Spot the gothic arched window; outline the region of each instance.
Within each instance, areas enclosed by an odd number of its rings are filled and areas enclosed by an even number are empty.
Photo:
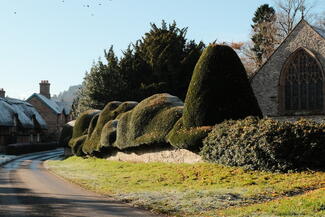
[[[324,112],[324,93],[325,87],[324,80],[325,82],[323,71],[321,66],[319,62],[313,54],[305,49],[300,48],[292,54],[288,59],[282,70],[281,74],[280,83],[280,106],[282,113],[287,114],[318,114]]]

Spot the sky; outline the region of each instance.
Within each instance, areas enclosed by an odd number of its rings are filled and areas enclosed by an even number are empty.
[[[187,39],[209,43],[215,41],[248,41],[254,12],[259,5],[266,3],[274,6],[273,0],[154,0],[0,0],[0,77],[0,88],[4,88],[8,96],[22,99],[27,98],[33,93],[39,91],[39,81],[48,79],[51,84],[51,95],[67,90],[69,86],[81,83],[85,74],[90,68],[93,62],[103,55],[104,50],[113,45],[117,55],[121,55],[121,51],[126,49],[129,43],[134,42],[142,37],[150,28],[150,23],[160,24],[163,19],[169,23],[175,20],[178,27],[188,27]],[[318,10],[325,10],[325,0],[318,0],[323,3],[317,5]]]

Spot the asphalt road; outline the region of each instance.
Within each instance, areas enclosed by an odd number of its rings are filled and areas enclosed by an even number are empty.
[[[148,212],[135,208],[130,207],[126,204],[114,200],[85,190],[73,184],[67,182],[50,173],[42,166],[42,162],[47,159],[58,158],[63,154],[62,148],[57,150],[26,155],[24,155],[20,158],[4,165],[0,170],[0,217],[30,217],[39,216],[43,217],[64,216],[106,217],[117,216],[136,216],[143,217],[156,216]]]

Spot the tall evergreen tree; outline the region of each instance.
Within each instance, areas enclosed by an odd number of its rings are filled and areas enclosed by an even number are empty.
[[[118,59],[115,54],[112,47],[107,51],[105,51],[105,59],[106,63],[100,60],[94,63],[89,72],[85,76],[78,100],[74,106],[77,114],[91,108],[102,109],[107,102],[115,100],[121,101],[132,100],[138,101],[157,93],[167,92],[183,99],[184,100],[194,67],[202,52],[204,45],[201,41],[198,45],[193,41],[187,42],[186,37],[185,39],[187,28],[177,28],[176,23],[168,24],[163,20],[161,27],[151,23],[151,28],[149,32],[144,35],[143,38],[130,45],[123,53],[122,57]]]
[[[253,35],[251,39],[254,44],[252,50],[254,52],[256,65],[259,66],[269,57],[274,50],[277,43],[276,37],[277,35],[276,20],[275,11],[273,7],[271,7],[267,4],[263,4],[256,10],[254,16],[252,20],[254,24],[252,26],[253,31]]]
[[[184,99],[186,94],[189,82],[195,65],[202,51],[204,45],[201,41],[198,45],[193,41],[187,42],[186,38],[187,28],[178,28],[175,21],[171,24],[168,24],[163,20],[160,28],[155,24],[151,24],[151,28],[149,32],[145,34],[143,38],[136,43],[135,48],[135,55],[140,55],[149,67],[151,76],[149,76],[150,80],[141,87],[149,91],[144,95],[150,95],[159,92],[167,92]]]
[[[101,109],[105,106],[107,102],[117,100],[126,100],[124,96],[126,85],[125,79],[123,75],[119,69],[119,62],[113,50],[112,46],[107,52],[105,49],[105,58],[108,63],[103,63],[100,59],[96,62],[92,66],[89,73],[86,73],[81,90],[79,96],[79,110],[85,110],[90,108]]]

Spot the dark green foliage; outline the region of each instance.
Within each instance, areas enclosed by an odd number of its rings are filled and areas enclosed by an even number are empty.
[[[88,128],[87,135],[91,135],[93,131],[94,131],[97,124],[97,123],[99,116],[100,113],[97,114],[92,117],[94,118],[92,118]]]
[[[275,18],[275,11],[273,7],[271,7],[267,4],[263,4],[255,11],[254,16],[252,20],[255,24],[259,24],[265,22],[273,22]]]
[[[181,148],[197,152],[199,151],[200,147],[202,147],[202,142],[203,140],[208,134],[211,131],[212,127],[206,126],[199,127],[187,128],[183,126],[183,120],[181,117],[174,126],[167,136],[167,140],[173,147],[177,148]]]
[[[108,122],[104,125],[104,126],[101,133],[100,142],[100,146],[103,147],[112,147],[114,143],[116,140],[116,134],[118,122],[118,120],[112,120]]]
[[[137,102],[131,102],[129,101],[122,103],[118,101],[112,101],[114,102],[109,102],[105,107],[98,115],[98,120],[94,126],[90,125],[88,132],[88,136],[86,141],[84,145],[83,146],[83,152],[89,154],[90,154],[95,151],[99,151],[102,146],[100,142],[101,137],[103,128],[106,123],[117,118],[117,116],[134,108],[137,104]],[[90,131],[91,127],[93,130]]]
[[[254,23],[252,26],[254,34],[251,39],[254,44],[253,48],[251,49],[255,55],[255,61],[257,66],[261,66],[264,61],[269,57],[274,50],[276,45],[276,31],[275,24],[276,20],[275,11],[273,7],[271,7],[267,4],[262,4],[256,11],[252,20]]]
[[[235,51],[228,46],[212,44],[205,49],[195,67],[190,85],[186,97],[183,118],[183,126],[187,128],[203,126],[211,126],[228,119],[240,119],[251,115],[254,116],[261,116],[261,112],[259,108],[258,104],[246,75],[245,69]]]
[[[287,171],[293,169],[309,168],[318,169],[325,169],[325,124],[321,124],[306,120],[302,120],[295,122],[282,122],[270,119],[264,119],[260,120],[257,118],[249,117],[243,120],[234,121],[232,120],[224,122],[215,126],[213,130],[204,141],[204,145],[201,152],[202,157],[210,161],[232,166],[238,166],[245,167],[249,169],[253,169],[277,171]]]
[[[75,125],[75,121],[70,121],[70,122],[64,125],[62,129],[60,134],[59,141],[58,141],[60,146],[64,147],[68,147],[69,140],[72,138],[74,123]]]
[[[118,100],[122,101],[129,100],[134,100],[139,101],[154,94],[167,92],[184,99],[193,70],[196,63],[202,52],[204,44],[201,42],[197,44],[193,41],[186,41],[186,36],[187,28],[178,28],[175,23],[168,25],[163,21],[161,27],[151,23],[151,29],[139,40],[135,43],[130,45],[124,52],[120,60],[115,56],[112,46],[105,54],[105,62],[99,60],[93,64],[90,70],[86,75],[81,89],[73,106],[73,114],[78,115],[82,112],[91,108],[102,109],[109,101]]]
[[[202,51],[204,45],[201,41],[198,45],[193,41],[187,42],[186,38],[187,28],[178,28],[175,21],[174,23],[168,25],[164,20],[160,28],[156,24],[151,24],[151,28],[149,32],[146,33],[142,39],[137,41],[136,45],[134,46],[135,54],[141,57],[147,65],[146,69],[149,76],[146,79],[144,86],[150,85],[151,89],[148,88],[144,93],[146,98],[156,93],[162,92],[166,92],[184,99],[194,67]],[[154,89],[154,87],[158,87],[158,89]]]
[[[113,145],[120,149],[124,149],[132,147],[137,147],[143,145],[152,145],[166,142],[166,136],[180,117],[181,117],[183,108],[183,102],[177,97],[166,94],[156,94],[142,101],[132,110],[123,114],[119,117],[117,129],[117,140]]]
[[[77,109],[81,112],[92,108],[97,109],[103,109],[106,104],[110,101],[119,100],[126,100],[127,96],[125,94],[126,88],[125,78],[123,74],[120,70],[118,58],[115,55],[112,47],[106,52],[105,50],[105,59],[108,63],[105,63],[100,60],[93,64],[89,73],[86,73],[81,90],[80,89]]]
[[[72,153],[79,156],[83,155],[82,148],[83,145],[87,138],[88,129],[92,120],[93,120],[93,117],[96,117],[100,111],[98,110],[90,110],[83,112],[76,120],[73,129],[73,131],[72,136],[69,142],[69,147],[71,147]]]
[[[72,138],[74,139],[87,134],[88,132],[88,128],[93,117],[97,115],[100,111],[98,110],[90,110],[83,112],[76,120],[73,130],[73,133]]]
[[[70,140],[69,145],[71,147],[72,153],[73,154],[77,156],[84,156],[84,154],[82,150],[83,145],[87,138],[87,135],[83,135],[81,136]]]

